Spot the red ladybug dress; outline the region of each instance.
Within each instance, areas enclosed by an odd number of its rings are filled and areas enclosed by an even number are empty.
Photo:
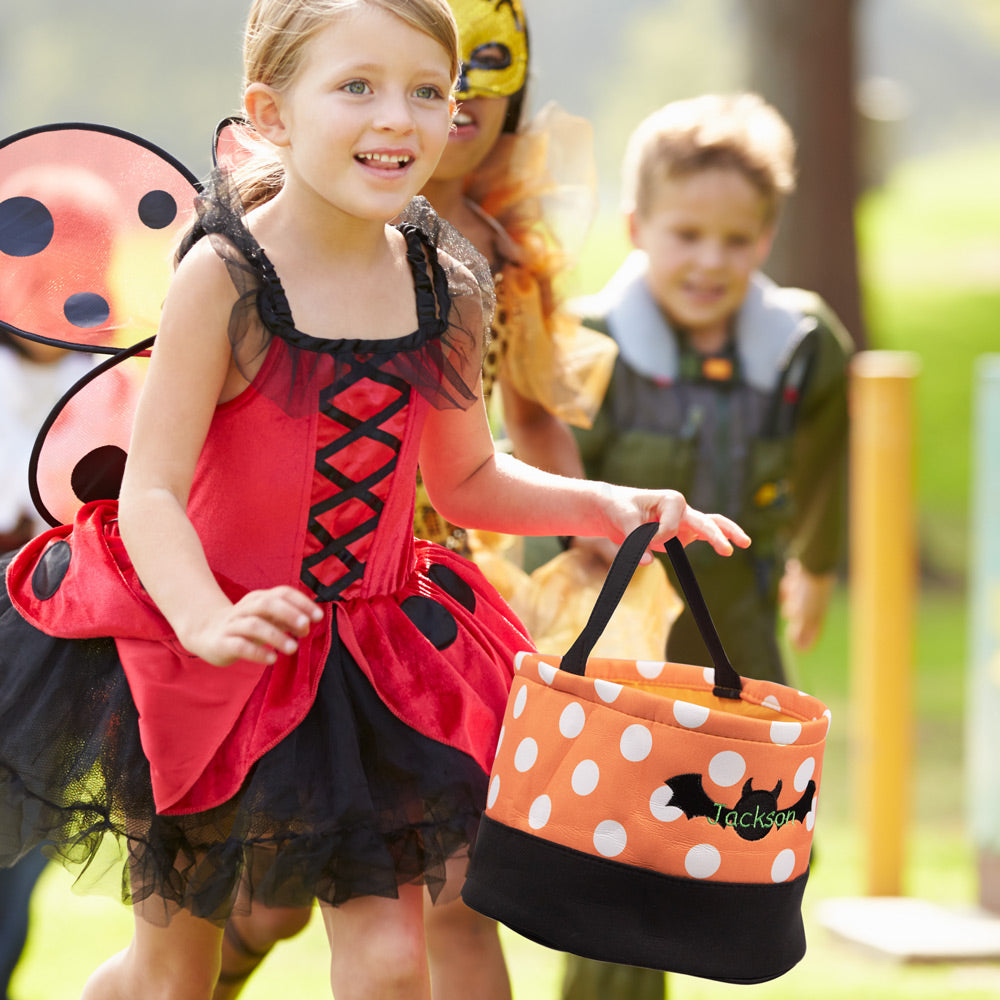
[[[464,331],[449,321],[455,296],[480,293],[461,284],[462,269],[447,269],[425,231],[403,224],[420,324],[411,335],[389,340],[326,340],[298,331],[279,277],[221,188],[202,197],[200,227],[226,261],[240,294],[230,329],[238,362],[251,342],[267,353],[249,388],[216,410],[196,472],[188,509],[220,584],[232,596],[281,583],[296,584],[323,604],[325,615],[294,655],[265,666],[242,662],[221,670],[187,654],[144,591],[118,535],[114,500],[87,503],[73,522],[36,538],[5,566],[7,586],[0,603],[0,860],[9,862],[41,840],[98,876],[110,873],[126,901],[162,897],[166,919],[176,906],[220,922],[231,912],[240,878],[248,878],[252,897],[271,905],[302,905],[316,897],[335,904],[361,894],[395,895],[399,884],[422,881],[439,890],[447,860],[468,850],[478,826],[516,652],[532,647],[523,627],[473,565],[446,549],[411,536],[420,429],[430,407],[472,406],[481,358],[481,331]],[[107,861],[112,842],[127,859],[127,872]]]

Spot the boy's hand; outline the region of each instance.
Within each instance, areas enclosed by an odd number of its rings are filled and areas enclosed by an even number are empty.
[[[818,638],[827,607],[836,581],[835,573],[816,575],[804,569],[798,560],[788,560],[780,586],[779,594],[782,614],[788,622],[787,632],[789,640],[795,649],[807,650]]]
[[[236,603],[221,607],[209,615],[186,635],[178,637],[185,648],[194,655],[216,666],[225,667],[239,660],[268,664],[275,663],[278,653],[292,655],[298,647],[297,639],[305,636],[313,624],[322,620],[323,612],[317,604],[299,590],[289,586],[279,586],[269,589],[251,591]]]

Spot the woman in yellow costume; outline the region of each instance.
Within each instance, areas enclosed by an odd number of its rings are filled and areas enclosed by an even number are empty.
[[[583,476],[577,448],[566,423],[588,427],[603,397],[615,353],[562,310],[558,283],[570,263],[570,248],[582,241],[595,207],[595,181],[590,124],[549,104],[523,124],[529,57],[527,27],[519,0],[450,0],[460,28],[464,60],[457,95],[460,104],[452,137],[432,178],[422,191],[438,214],[458,229],[490,262],[498,294],[491,344],[484,363],[484,395],[489,404],[497,388],[504,430],[517,456],[535,466],[564,475]],[[467,543],[461,531],[441,523],[425,498],[418,496],[416,534],[463,548]]]

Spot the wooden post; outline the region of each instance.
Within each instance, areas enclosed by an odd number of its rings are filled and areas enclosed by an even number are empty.
[[[901,352],[870,351],[855,355],[851,376],[850,538],[850,584],[853,778],[859,795],[860,823],[865,845],[866,893],[873,896],[902,896],[907,828],[909,824],[912,727],[912,656],[916,569],[915,523],[913,493],[913,390],[920,364],[915,355]]]

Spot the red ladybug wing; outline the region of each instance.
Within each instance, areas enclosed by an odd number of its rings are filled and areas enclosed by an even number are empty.
[[[192,224],[199,185],[193,174],[165,152],[137,136],[96,124],[46,125],[0,140],[0,328],[69,346],[107,353],[133,344],[155,332],[178,238]]]

